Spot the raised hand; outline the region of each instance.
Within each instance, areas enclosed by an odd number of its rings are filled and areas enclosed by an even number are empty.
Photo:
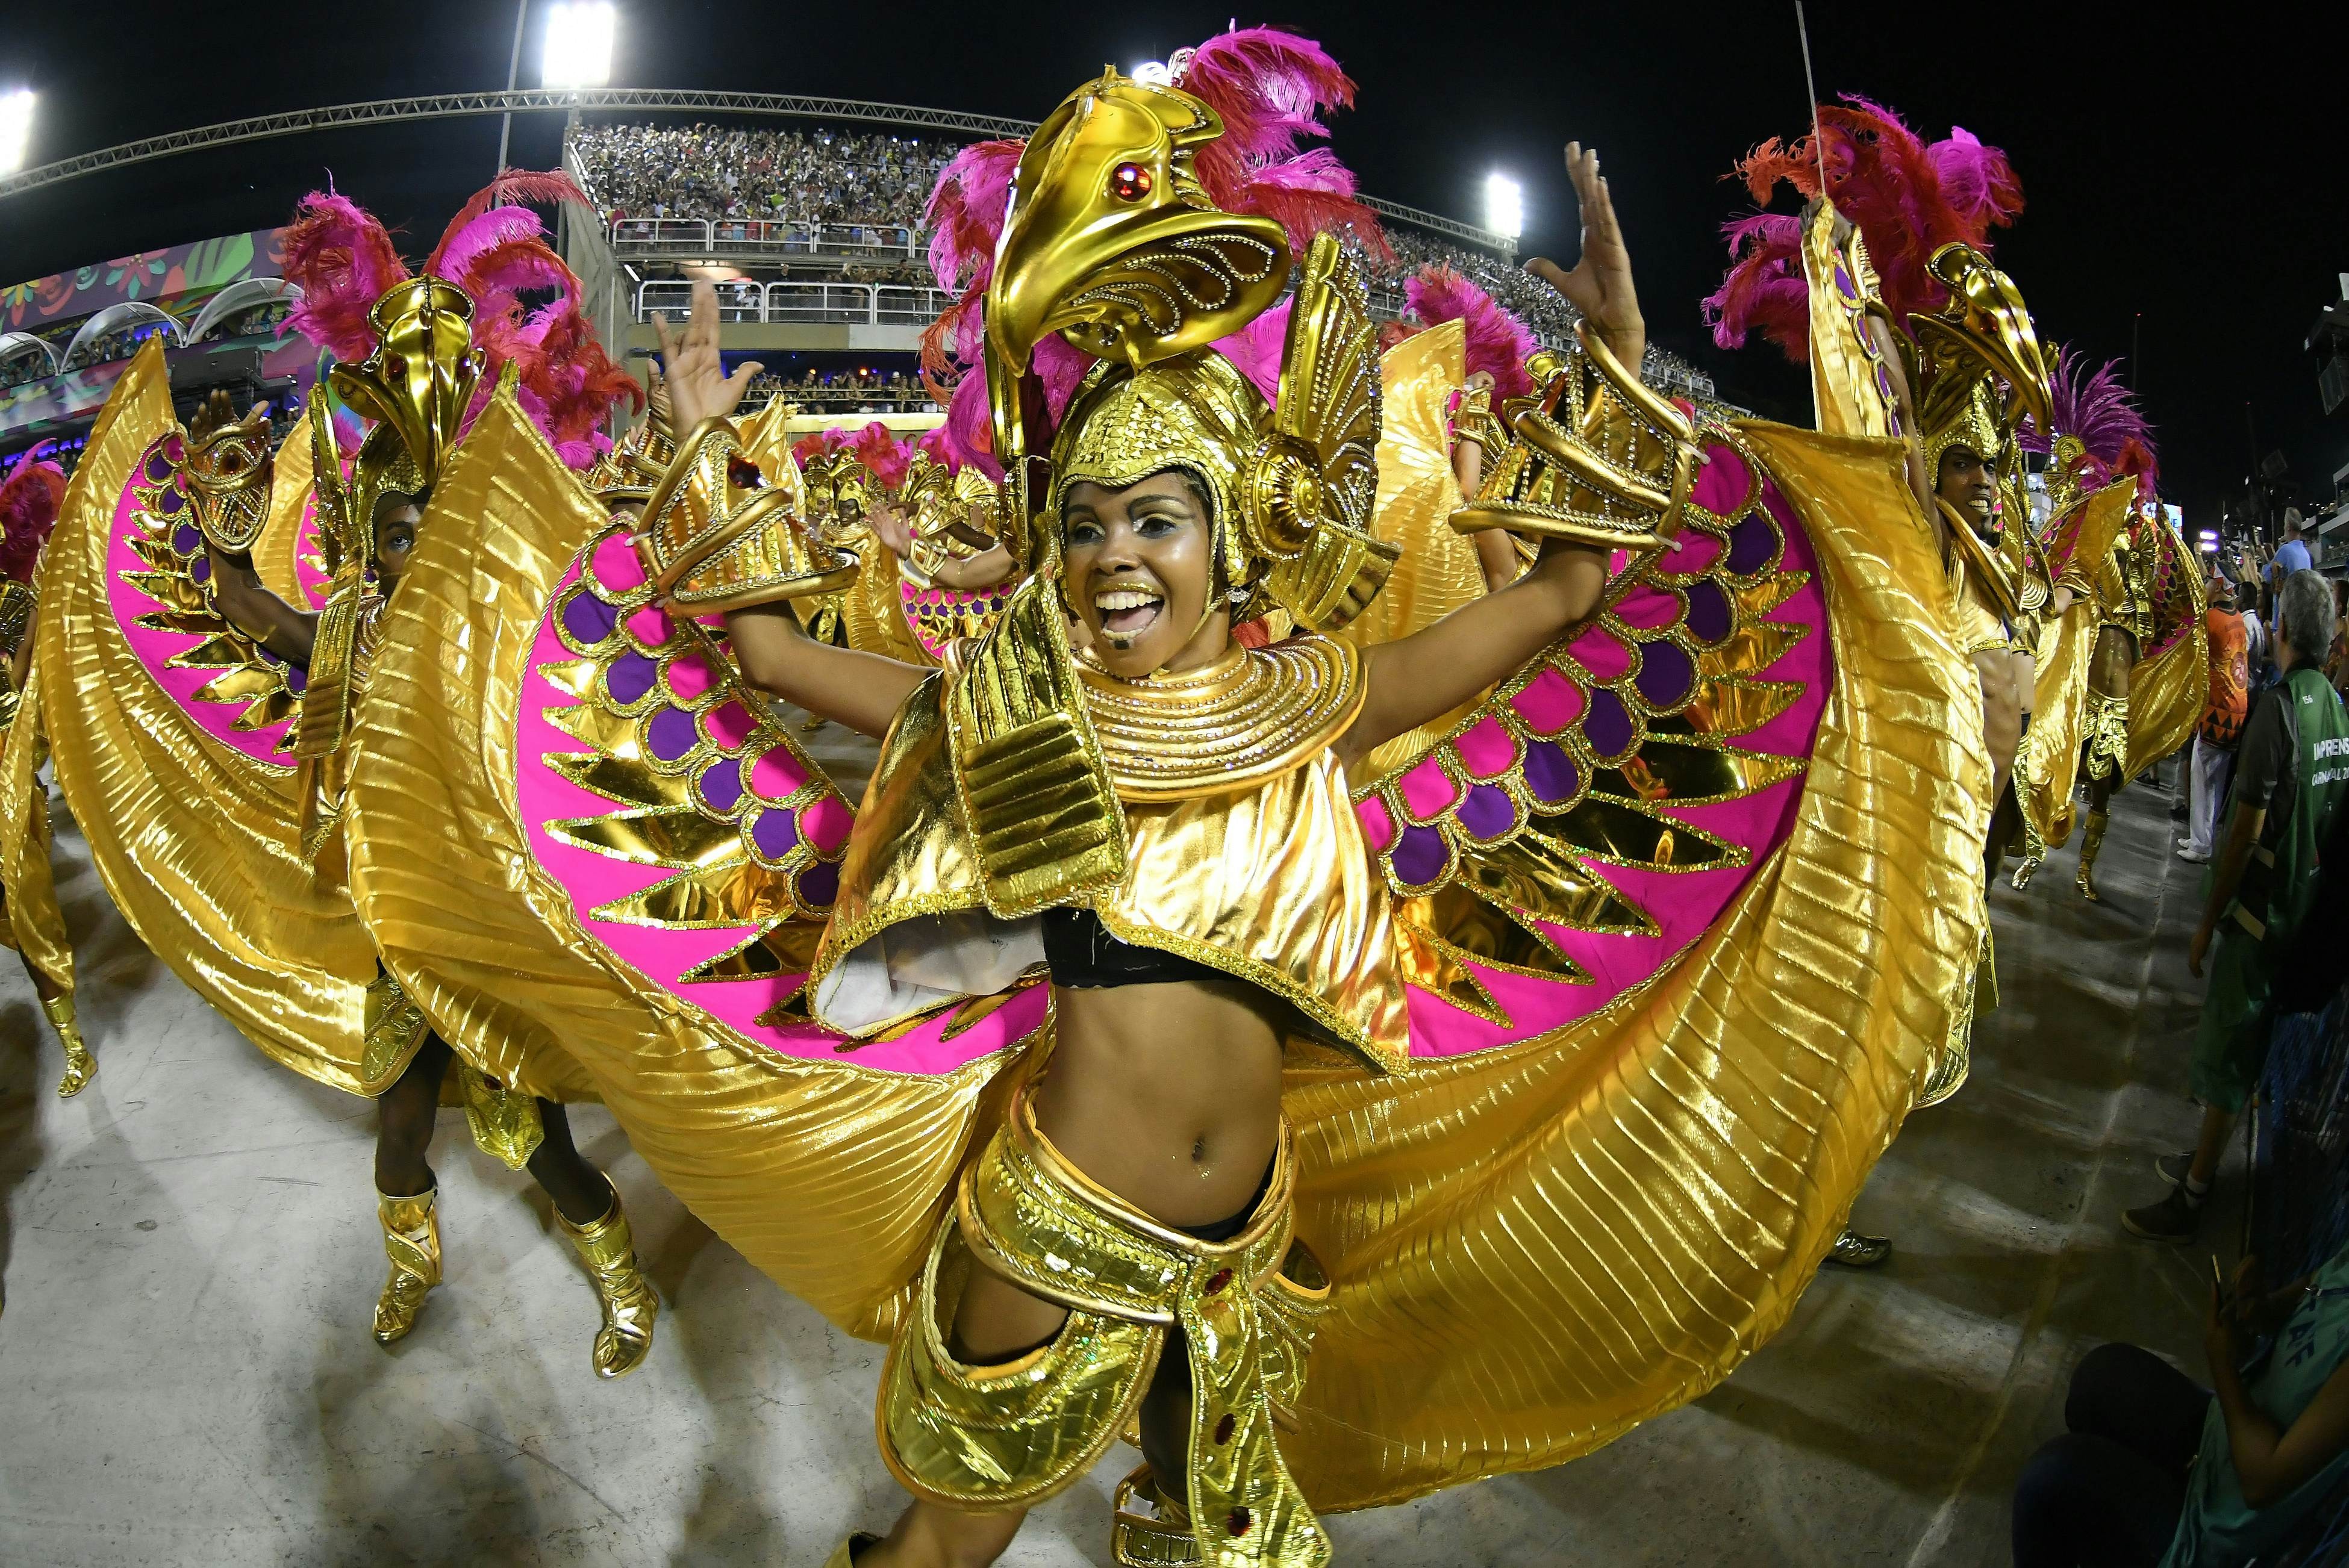
[[[1566,167],[1577,191],[1581,215],[1580,259],[1569,273],[1546,258],[1535,257],[1526,263],[1527,270],[1557,289],[1580,312],[1616,358],[1635,376],[1639,373],[1645,350],[1645,326],[1638,304],[1628,255],[1597,153],[1571,141],[1565,150]]]
[[[718,307],[713,284],[698,279],[692,284],[690,315],[681,330],[674,334],[667,318],[657,316],[654,322],[659,340],[674,431],[680,439],[705,418],[729,416],[739,407],[752,379],[762,371],[762,365],[751,361],[740,366],[730,377],[725,374],[719,354]]]

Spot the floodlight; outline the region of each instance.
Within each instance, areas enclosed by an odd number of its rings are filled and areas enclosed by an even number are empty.
[[[1164,62],[1151,60],[1136,65],[1128,75],[1136,83],[1164,87],[1173,85],[1173,77],[1170,69]]]
[[[0,175],[22,169],[28,152],[36,97],[28,88],[0,94]]]
[[[616,28],[615,6],[605,0],[572,0],[549,6],[542,60],[543,85],[556,88],[574,88],[605,86],[610,80]]]
[[[1492,232],[1511,240],[1516,239],[1522,232],[1524,215],[1523,188],[1517,181],[1497,170],[1488,175],[1485,183],[1486,228]]]

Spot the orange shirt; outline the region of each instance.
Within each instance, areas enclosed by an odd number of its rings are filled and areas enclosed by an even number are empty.
[[[2248,654],[2249,632],[2240,614],[2213,607],[2205,613],[2210,671],[2209,694],[2199,728],[2204,741],[2215,747],[2232,748],[2240,740],[2248,713],[2250,672]]]

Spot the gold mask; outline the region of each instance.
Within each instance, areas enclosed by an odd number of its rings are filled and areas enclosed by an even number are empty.
[[[183,479],[199,527],[209,543],[226,553],[238,554],[250,551],[268,518],[272,471],[269,443],[270,427],[265,412],[256,409],[243,419],[219,427],[190,446]]]
[[[378,502],[388,491],[415,496],[429,489],[479,387],[485,356],[471,345],[472,301],[457,286],[429,275],[406,281],[385,294],[369,312],[378,335],[378,347],[363,364],[333,366],[327,378],[335,395],[378,425],[363,444],[355,468],[345,529],[353,534],[370,533]],[[371,539],[360,546],[371,553]]]

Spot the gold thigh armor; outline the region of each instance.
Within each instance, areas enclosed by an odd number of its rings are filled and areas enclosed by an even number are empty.
[[[2085,769],[2091,780],[2110,778],[2125,767],[2127,751],[2128,697],[2110,696],[2091,691],[2087,694],[2082,724]]]
[[[1213,1244],[1158,1223],[1094,1183],[1063,1159],[1036,1126],[1029,1089],[1021,1089],[1005,1123],[960,1184],[956,1214],[941,1226],[924,1274],[922,1305],[898,1329],[883,1377],[877,1423],[885,1463],[917,1498],[982,1512],[1031,1505],[1050,1497],[1087,1470],[1130,1424],[1156,1369],[1167,1330],[1180,1329],[1188,1346],[1194,1400],[1184,1508],[1204,1562],[1315,1568],[1329,1561],[1329,1542],[1281,1460],[1273,1429],[1299,1395],[1314,1323],[1328,1286],[1308,1250],[1292,1243],[1293,1166],[1285,1126],[1266,1192],[1238,1236]],[[1071,1311],[1052,1342],[999,1367],[967,1367],[949,1355],[946,1335],[974,1264]]]

